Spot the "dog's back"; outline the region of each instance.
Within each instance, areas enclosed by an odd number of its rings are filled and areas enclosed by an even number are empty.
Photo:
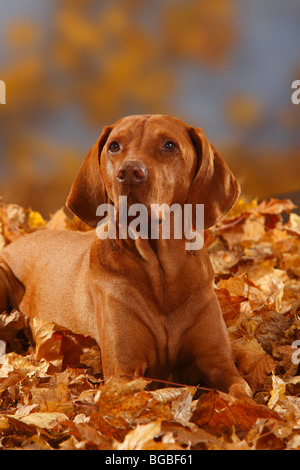
[[[6,277],[9,284],[15,283],[15,278],[20,282],[19,290],[16,285],[11,290],[12,298],[8,299],[11,307],[19,308],[28,316],[33,317],[38,316],[50,321],[54,319],[57,323],[76,331],[76,325],[72,319],[72,311],[79,308],[83,310],[91,307],[92,300],[89,295],[89,262],[91,245],[95,237],[95,231],[85,232],[50,230],[40,230],[34,233],[22,236],[2,250],[0,254],[0,266],[2,273],[6,272]],[[95,328],[89,325],[85,321],[80,332],[91,335]],[[21,286],[25,287],[20,295]],[[49,296],[49,290],[54,294]],[[75,277],[74,272],[78,273]]]

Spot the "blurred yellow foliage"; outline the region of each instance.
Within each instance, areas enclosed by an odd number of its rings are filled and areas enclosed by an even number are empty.
[[[237,39],[237,24],[235,14],[236,12],[233,0],[205,0],[200,2],[197,0],[192,0],[187,7],[186,2],[181,2],[174,4],[169,4],[166,8],[164,17],[166,28],[166,36],[169,49],[176,57],[189,58],[217,67],[227,65],[234,45]]]
[[[44,134],[49,122],[62,122],[62,116],[76,113],[84,126],[77,131],[84,137],[88,130],[98,130],[126,114],[145,113],[177,114],[172,101],[180,86],[180,75],[175,72],[186,61],[211,67],[216,70],[229,64],[240,31],[237,19],[237,8],[234,0],[192,0],[163,3],[156,7],[159,15],[147,17],[149,4],[146,0],[120,0],[116,2],[89,0],[59,0],[49,11],[46,24],[24,18],[8,24],[5,31],[5,51],[9,58],[1,67],[1,78],[7,86],[7,105],[1,106],[0,123],[0,150],[9,178],[4,181],[0,174],[1,193],[8,200],[36,208],[46,215],[63,204],[73,177],[87,149],[85,143],[80,150],[73,142],[62,144],[52,142]],[[287,160],[283,161],[280,152],[274,157],[273,150],[254,160],[250,149],[231,146],[223,156],[242,180],[243,188],[251,197],[268,195],[298,184],[296,178],[300,152],[291,150],[287,157],[295,166],[295,173],[288,172]],[[245,129],[260,124],[263,116],[260,104],[252,96],[236,95],[229,100],[225,113],[226,120]],[[299,120],[294,109],[283,114],[284,124],[296,127]],[[266,169],[269,182],[259,180]],[[275,177],[281,167],[283,172],[281,182]],[[241,157],[245,163],[241,167]]]
[[[226,218],[227,219],[236,218],[234,217],[239,217],[244,213],[246,213],[257,207],[257,199],[255,199],[249,202],[245,202],[244,198],[239,198],[237,202],[233,208],[227,213]]]
[[[6,38],[12,47],[22,49],[34,46],[38,41],[40,37],[40,32],[38,26],[34,23],[23,20],[21,21],[17,21],[10,24],[7,30],[6,34]]]
[[[235,125],[240,126],[248,127],[256,125],[259,123],[262,117],[262,107],[258,100],[251,96],[241,95],[238,94],[229,98],[226,107],[226,114],[228,122]]]
[[[57,34],[53,47],[54,63],[66,73],[72,73],[71,88],[72,98],[80,103],[88,120],[93,124],[114,120],[126,111],[127,107],[136,107],[154,112],[163,107],[165,99],[169,94],[172,87],[172,80],[170,75],[162,64],[159,43],[146,32],[133,23],[133,19],[126,10],[128,1],[117,5],[111,5],[104,10],[96,12],[92,18],[88,14],[77,7],[71,8],[69,3],[64,3],[55,20]]]

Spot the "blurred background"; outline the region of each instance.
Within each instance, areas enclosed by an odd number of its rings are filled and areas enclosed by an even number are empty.
[[[9,0],[0,0],[0,79],[6,82],[6,105],[0,105],[0,194],[6,202],[14,202],[39,211],[46,217],[63,205],[75,174],[82,160],[101,132],[101,127],[129,114],[160,113],[175,115],[193,126],[201,127],[240,180],[244,199],[263,198],[300,189],[300,107],[291,103],[291,83],[300,77],[300,0],[160,0]]]

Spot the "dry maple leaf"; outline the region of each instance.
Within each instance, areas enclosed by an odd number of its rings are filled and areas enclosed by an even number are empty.
[[[273,373],[272,378],[272,384],[271,397],[268,403],[268,407],[272,409],[273,409],[276,404],[280,398],[284,396],[286,391],[286,384],[281,378],[276,376]]]
[[[258,419],[269,419],[272,417],[276,419],[281,420],[280,416],[264,406],[258,405],[253,400],[232,400],[228,395],[213,391],[203,395],[198,401],[196,408],[192,416],[191,421],[195,423],[200,427],[204,427],[204,429],[215,434],[219,434],[231,432],[233,427],[236,432],[247,431],[253,426]]]
[[[27,320],[25,316],[20,312],[15,309],[8,314],[7,312],[0,313],[0,336],[3,341],[8,342],[16,336],[18,332],[27,326]]]
[[[127,435],[122,443],[115,442],[113,446],[114,450],[145,450],[148,448],[154,449],[155,445],[154,438],[161,434],[161,420],[156,420],[146,424],[142,425],[138,425],[131,431]],[[175,443],[173,439],[171,444]],[[177,448],[182,449],[179,445]]]
[[[232,347],[235,359],[238,365],[238,369],[241,374],[249,384],[253,392],[260,390],[264,383],[266,378],[275,368],[275,362],[273,358],[264,351],[262,347],[255,338],[250,339],[244,338],[240,338],[232,342]]]
[[[67,329],[46,321],[39,318],[34,318],[32,322],[32,329],[36,345],[35,357],[37,361],[44,358],[56,368],[56,370],[63,371],[68,365],[72,367],[79,367],[84,365],[91,368],[94,374],[102,373],[101,364],[101,355],[99,347],[93,339],[82,335],[73,333]]]
[[[281,199],[271,198],[269,201],[267,200],[262,201],[258,206],[257,209],[261,214],[280,214],[284,212],[289,213],[289,212],[297,207],[291,200],[287,199]]]

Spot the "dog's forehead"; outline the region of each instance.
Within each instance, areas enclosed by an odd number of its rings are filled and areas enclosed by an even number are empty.
[[[116,122],[112,127],[111,135],[122,134],[126,135],[131,134],[135,134],[142,131],[145,125],[146,119],[147,121],[147,116],[137,115],[133,115],[135,116],[128,116],[121,119]]]
[[[178,119],[167,115],[134,115],[132,116],[128,116],[117,121],[113,127],[111,132],[111,136],[117,135],[128,135],[133,138],[138,135],[142,135],[149,134],[154,135],[163,133],[179,137],[180,135],[188,136],[187,125]]]

